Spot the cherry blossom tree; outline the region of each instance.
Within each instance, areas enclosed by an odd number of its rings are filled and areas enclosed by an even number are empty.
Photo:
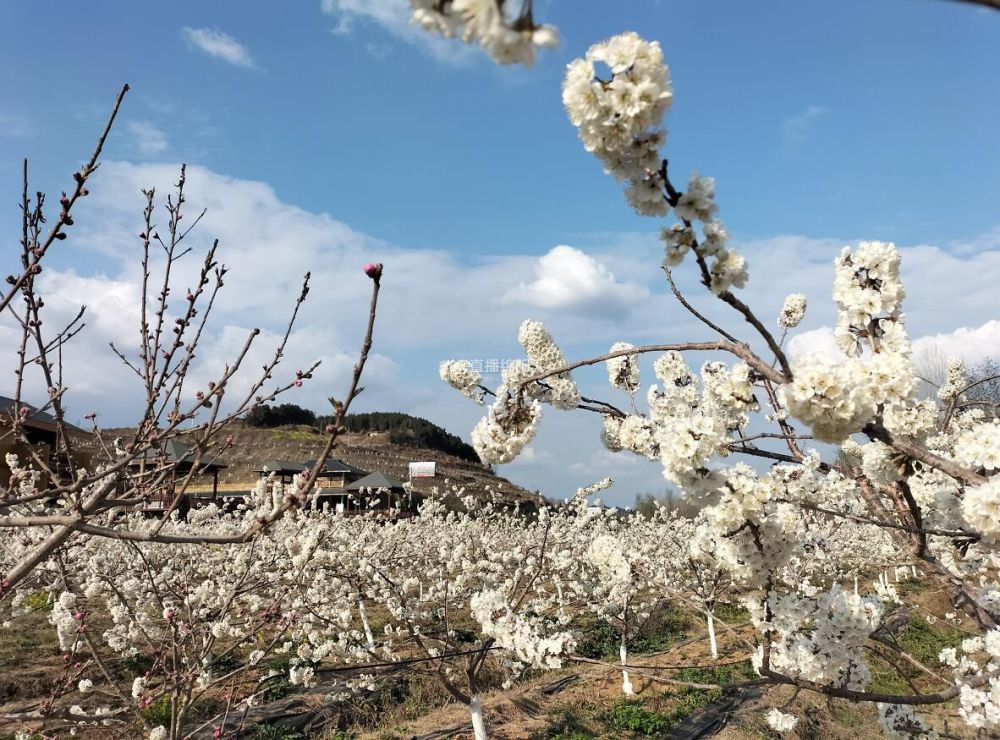
[[[996,690],[1000,677],[992,658],[963,661],[953,683],[927,693],[888,695],[872,691],[864,646],[881,622],[886,598],[897,598],[883,578],[879,592],[862,594],[839,585],[853,560],[847,548],[854,538],[827,538],[822,551],[830,564],[823,586],[800,582],[802,565],[818,545],[811,522],[843,520],[875,527],[952,598],[991,640],[999,633],[996,537],[1000,528],[1000,424],[967,400],[971,385],[960,363],[953,363],[937,399],[920,398],[905,321],[899,252],[892,243],[866,242],[844,248],[832,267],[838,357],[788,357],[783,343],[807,311],[805,295],[787,296],[774,331],[737,295],[751,277],[747,259],[732,246],[720,215],[714,179],[695,173],[679,188],[662,153],[666,137],[662,120],[675,99],[661,47],[631,32],[597,43],[567,67],[562,100],[584,146],[624,188],[627,203],[642,216],[677,219],[662,229],[664,277],[671,293],[705,327],[706,339],[645,346],[616,343],[607,354],[570,362],[540,323],[526,320],[518,334],[527,358],[505,374],[496,391],[484,388],[478,378],[442,369],[444,379],[475,400],[493,399],[472,441],[484,461],[500,464],[514,460],[535,435],[545,406],[602,414],[604,442],[611,451],[640,455],[661,465],[665,477],[691,499],[702,499],[706,548],[740,590],[757,632],[755,668],[763,679],[850,700],[879,703],[886,730],[914,732],[921,722],[910,708],[957,699],[973,726],[997,730]],[[606,362],[612,386],[635,396],[640,388],[639,359],[653,352],[658,384],[649,387],[646,410],[624,412],[606,402],[582,398],[571,373],[580,367]],[[710,299],[723,302],[741,323],[733,328],[709,319],[675,283],[673,272],[691,266]],[[858,468],[822,458],[837,446],[862,460]],[[696,375],[688,366],[689,356],[730,356],[730,363],[710,358]],[[775,723],[789,729],[793,720],[776,716]]]
[[[137,349],[112,348],[143,391],[143,411],[132,439],[102,442],[102,457],[86,468],[78,462],[64,404],[69,395],[59,350],[80,333],[82,315],[51,332],[37,275],[74,222],[73,206],[86,195],[124,90],[89,162],[75,173],[55,219],[47,223],[44,197],[29,198],[25,166],[21,260],[0,297],[0,312],[18,328],[16,406],[3,431],[23,443],[29,408],[21,398],[30,372],[41,374],[66,471],[37,454],[7,457],[11,483],[0,491],[0,601],[6,621],[19,620],[41,592],[65,663],[50,695],[12,718],[27,724],[137,723],[151,704],[165,702],[170,720],[145,730],[158,740],[241,727],[271,680],[308,688],[322,681],[331,694],[372,691],[381,672],[402,670],[431,675],[467,709],[477,739],[488,736],[482,701],[488,664],[512,682],[526,671],[556,668],[575,649],[574,616],[596,611],[619,628],[623,693],[632,691],[627,642],[659,600],[680,598],[705,615],[712,656],[717,655],[714,607],[722,599],[739,599],[750,614],[752,662],[761,683],[876,705],[888,736],[932,734],[919,708],[955,700],[969,728],[1000,732],[1000,421],[976,398],[976,384],[959,361],[952,361],[934,398],[920,393],[905,322],[899,251],[890,243],[847,245],[831,267],[838,356],[789,357],[784,345],[815,298],[792,293],[775,318],[763,320],[738,294],[751,278],[749,261],[730,243],[712,178],[694,172],[680,189],[664,156],[664,118],[675,98],[660,44],[626,32],[594,45],[566,69],[562,101],[583,145],[623,187],[627,204],[642,216],[674,219],[661,227],[665,286],[706,334],[683,342],[639,345],[620,340],[599,356],[571,361],[542,323],[527,319],[517,332],[525,359],[507,364],[496,388],[487,388],[469,361],[447,360],[440,377],[486,411],[470,436],[484,463],[510,463],[532,441],[547,409],[600,415],[600,436],[608,450],[649,460],[699,511],[696,517],[620,517],[588,507],[588,497],[611,484],[603,481],[559,506],[543,500],[533,516],[460,493],[429,498],[417,516],[388,522],[307,507],[360,383],[372,341],[383,265],[364,265],[372,290],[368,322],[348,389],[334,405],[323,451],[315,467],[288,484],[265,478],[235,512],[210,507],[182,512],[189,481],[154,453],[180,434],[193,441],[194,468],[226,449],[225,428],[243,414],[310,379],[315,366],[276,379],[292,325],[308,290],[308,275],[272,359],[238,396],[233,381],[258,333],[212,382],[193,389],[197,350],[225,275],[214,244],[204,255],[195,285],[176,301],[178,268],[198,215],[186,222],[183,168],[158,228],[156,193],[147,190],[138,235],[143,278]],[[944,590],[980,633],[938,656],[950,678],[901,653],[938,682],[926,690],[892,694],[873,690],[868,652],[892,603],[904,598],[881,573],[900,565],[917,568],[927,585]],[[559,38],[554,28],[536,23],[530,1],[513,6],[498,0],[413,0],[414,21],[430,31],[480,45],[499,63],[527,63]],[[584,396],[572,373],[602,363],[623,403]],[[705,293],[695,297],[680,291],[673,273],[692,269]],[[698,309],[701,301],[721,301],[736,322],[715,322]],[[796,716],[775,708],[766,718],[778,733],[794,729]],[[157,496],[167,496],[163,515],[149,519],[136,510]],[[124,687],[115,671],[129,660],[143,666]],[[223,708],[207,718],[195,711],[207,696]],[[643,390],[642,365],[651,354],[654,381]]]

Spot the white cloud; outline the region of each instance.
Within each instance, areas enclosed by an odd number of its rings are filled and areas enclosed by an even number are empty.
[[[212,56],[223,60],[235,66],[255,68],[255,63],[248,49],[231,36],[217,29],[184,27],[181,34],[189,44]]]
[[[234,397],[267,358],[284,326],[305,272],[312,271],[312,289],[290,341],[283,372],[274,381],[288,380],[293,369],[324,360],[316,379],[294,392],[293,401],[325,411],[327,396],[341,392],[357,351],[358,337],[366,317],[370,282],[360,269],[365,262],[380,261],[386,265],[376,333],[376,352],[366,373],[364,402],[383,409],[419,410],[436,419],[443,404],[462,404],[436,377],[437,361],[446,356],[517,357],[521,351],[516,342],[517,327],[526,314],[526,303],[504,299],[519,286],[539,302],[530,305],[572,352],[574,337],[611,337],[618,332],[618,320],[644,288],[616,281],[599,260],[566,246],[541,257],[510,255],[469,263],[441,250],[406,249],[363,235],[327,214],[308,212],[280,200],[268,184],[228,177],[199,166],[188,166],[186,192],[189,220],[206,207],[207,214],[186,242],[200,251],[217,236],[221,242],[217,260],[231,269],[215,309],[213,328],[205,338],[194,383],[206,383],[232,357],[254,327],[263,329],[246,364],[250,371],[232,384]],[[107,350],[108,341],[134,355],[137,335],[138,233],[141,229],[142,188],[155,188],[161,206],[178,176],[177,164],[106,161],[92,180],[91,195],[77,206],[75,229],[69,244],[78,271],[50,268],[41,276],[52,327],[68,319],[80,304],[87,304],[87,328],[67,352],[67,371],[75,405],[98,408],[117,423],[131,422],[140,391],[124,365]],[[200,258],[192,254],[173,265],[179,291],[194,284]],[[166,216],[160,207],[154,216],[155,229],[165,236]],[[162,256],[154,255],[154,268],[162,267]],[[540,454],[536,467],[551,464]],[[566,282],[550,285],[546,277]],[[87,264],[102,265],[99,273]]]
[[[810,355],[816,355],[833,360],[844,357],[837,344],[832,327],[826,326],[793,335],[787,346],[787,355],[793,362],[797,359]]]
[[[295,369],[323,359],[317,378],[287,398],[323,412],[327,396],[341,392],[355,355],[366,313],[370,282],[359,269],[367,261],[386,264],[373,356],[360,408],[406,411],[423,415],[465,437],[483,411],[437,381],[437,361],[447,357],[508,358],[522,356],[516,341],[517,326],[528,314],[544,320],[571,359],[604,352],[616,339],[641,343],[707,339],[710,333],[672,299],[657,265],[662,249],[654,235],[599,236],[603,248],[589,253],[562,245],[541,256],[509,255],[464,260],[444,251],[393,245],[354,230],[329,214],[309,212],[281,200],[268,184],[230,177],[191,165],[187,180],[188,215],[209,209],[188,243],[200,247],[219,237],[219,260],[231,267],[194,381],[202,384],[232,356],[254,326],[263,329],[246,364],[250,373],[264,363],[283,327],[303,273],[313,270],[313,287],[274,383],[290,379]],[[136,343],[137,232],[141,229],[142,187],[154,187],[162,200],[177,177],[177,165],[106,162],[93,178],[90,196],[75,207],[76,222],[66,253],[75,257],[76,272],[50,267],[40,279],[53,329],[82,303],[88,304],[88,327],[66,353],[72,420],[97,407],[108,424],[130,422],[140,397],[136,381],[106,349],[109,339],[133,354]],[[912,337],[948,338],[955,347],[998,346],[1000,327],[995,287],[1000,281],[999,231],[963,243],[901,247],[908,324]],[[609,474],[620,482],[611,501],[629,504],[636,491],[663,490],[660,468],[632,457],[602,453],[598,415],[547,412],[528,459],[499,471],[515,480],[559,497]],[[785,294],[804,291],[811,302],[803,326],[792,334],[793,353],[805,343],[823,341],[836,316],[830,295],[834,257],[848,240],[780,236],[737,244],[749,260],[751,281],[740,294],[768,326],[774,326]],[[696,306],[744,340],[753,338],[747,323],[698,284],[692,265],[684,264],[675,274]],[[626,406],[628,400],[609,390],[603,366],[576,373],[584,394]],[[192,284],[198,264],[192,256],[176,263],[181,289]],[[17,343],[11,327],[0,325],[0,342]],[[231,386],[234,394],[245,387],[249,374]],[[166,228],[162,209],[155,218],[161,234]],[[694,367],[710,357],[691,357]],[[643,376],[650,383],[649,358]]]
[[[551,451],[537,449],[533,446],[527,446],[522,451],[518,459],[519,463],[526,465],[535,465],[550,462],[555,457]]]
[[[471,58],[472,50],[460,42],[423,31],[410,23],[411,8],[408,0],[321,0],[321,9],[324,14],[332,16],[337,22],[331,30],[334,34],[347,36],[352,34],[358,22],[375,24],[389,34],[399,40],[417,47],[439,61],[454,64],[464,63]]]
[[[960,327],[950,332],[912,337],[912,357],[917,376],[931,383],[930,389],[937,388],[944,379],[948,360],[955,358],[962,359],[968,368],[974,368],[986,359],[1000,360],[1000,320],[992,319],[977,327]],[[843,361],[844,355],[837,345],[832,327],[826,326],[799,334],[793,337],[788,346],[788,357],[793,361],[806,355],[817,355],[833,362]]]
[[[922,336],[913,342],[914,356],[919,358],[924,354],[938,354],[949,358],[954,357],[963,359],[968,367],[973,367],[987,359],[1000,360],[1000,320],[993,319],[977,327],[961,327],[949,333]]]
[[[566,245],[558,245],[539,258],[534,268],[535,277],[534,281],[521,283],[507,291],[503,297],[506,302],[524,304],[540,308],[622,316],[634,305],[648,296],[648,290],[643,286],[620,283],[604,264],[580,250]]]
[[[153,156],[164,153],[169,146],[166,134],[152,123],[145,120],[132,120],[125,124],[126,131],[132,138],[137,151],[144,156]]]
[[[832,109],[822,105],[810,104],[803,110],[785,120],[782,124],[781,129],[782,135],[786,143],[793,145],[804,142],[813,124],[819,119],[830,114]]]

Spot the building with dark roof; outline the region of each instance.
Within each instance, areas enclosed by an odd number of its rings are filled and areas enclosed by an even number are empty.
[[[377,512],[381,511],[394,516],[412,514],[415,510],[415,499],[401,480],[381,472],[373,472],[348,484],[341,491],[334,488],[323,488],[316,498],[315,505],[319,508],[328,507],[330,510],[345,514],[352,514],[373,511]]]
[[[178,494],[178,486],[183,487],[182,496],[175,507],[183,514],[195,503],[214,502],[218,500],[218,484],[219,472],[228,467],[211,453],[202,453],[200,460],[196,446],[171,438],[147,450],[129,464],[126,475],[130,479],[128,487],[140,490],[150,485],[155,485],[155,490],[142,507],[144,511],[153,512],[166,510],[173,504]]]
[[[366,476],[368,472],[347,463],[337,458],[328,458],[319,472],[318,481],[322,487],[337,488],[345,488],[358,479]],[[317,461],[311,460],[305,463],[306,467],[311,470]]]
[[[33,452],[46,462],[57,478],[62,478],[69,470],[66,442],[60,439],[59,423],[53,415],[24,402],[19,403],[10,397],[0,396],[0,457],[10,453],[17,454],[23,463],[27,463]],[[89,435],[87,431],[67,422],[63,422],[62,429],[66,434],[76,437],[83,437]],[[6,486],[9,481],[9,471],[5,465],[0,465],[0,484]],[[74,461],[87,467],[90,461],[83,458],[74,450]],[[14,431],[15,413],[20,417],[17,436]]]
[[[305,472],[311,468],[305,464],[297,463],[285,460],[269,460],[253,470],[263,479],[273,474],[283,483],[290,483],[295,476]]]

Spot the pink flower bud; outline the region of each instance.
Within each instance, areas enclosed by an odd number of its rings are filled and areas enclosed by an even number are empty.
[[[302,380],[298,379],[297,378],[294,382],[294,384],[296,387],[300,387],[303,385]]]
[[[366,263],[363,269],[367,276],[376,281],[380,279],[383,269],[382,263]]]

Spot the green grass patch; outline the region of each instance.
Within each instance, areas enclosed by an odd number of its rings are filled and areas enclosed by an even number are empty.
[[[713,667],[695,667],[679,669],[673,676],[676,680],[694,683],[711,684],[717,684],[723,687],[754,678],[755,676],[750,660],[746,660],[736,664]]]
[[[876,658],[868,661],[871,675],[870,690],[876,693],[898,695],[911,693],[909,685],[906,680],[894,667],[882,659]]]
[[[294,692],[295,688],[289,681],[290,660],[286,658],[268,663],[264,674],[277,673],[263,681],[264,688],[263,693],[263,698],[265,702],[273,701],[284,698]]]
[[[869,720],[865,717],[864,713],[860,711],[858,706],[846,701],[840,701],[834,700],[829,706],[833,718],[840,724],[845,727],[853,729],[864,727]]]
[[[958,647],[963,640],[971,636],[970,633],[952,624],[942,621],[932,624],[928,623],[923,616],[913,615],[902,627],[897,637],[898,647],[923,664],[932,669],[939,664],[939,655],[942,649]],[[872,676],[871,689],[877,692],[891,694],[912,694],[912,688],[909,682],[923,678],[923,674],[915,667],[900,659],[895,666],[883,658],[876,657],[869,662]]]
[[[270,435],[272,439],[279,441],[317,441],[318,437],[316,430],[311,428],[284,427],[270,430]]]
[[[551,719],[546,729],[546,738],[557,738],[561,740],[589,740],[597,737],[587,720],[577,707],[562,707],[550,713]]]
[[[645,709],[640,700],[621,698],[615,702],[609,713],[607,720],[610,727],[615,730],[633,735],[646,736],[651,736],[659,734],[669,729],[671,725],[670,719],[662,714]]]
[[[903,628],[899,637],[900,645],[905,651],[925,665],[932,667],[938,664],[938,657],[942,649],[949,648],[957,648],[963,640],[971,636],[967,631],[943,621],[930,625],[923,616],[913,615]]]
[[[666,649],[685,637],[690,626],[690,620],[687,614],[680,609],[672,606],[667,606],[656,609],[627,644],[629,654],[647,654]],[[585,614],[577,619],[575,627],[582,634],[575,650],[579,655],[595,659],[617,659],[620,647],[620,632],[614,625],[591,614]]]
[[[679,686],[645,701],[635,698],[619,698],[604,718],[608,727],[621,735],[637,737],[658,736],[670,730],[692,715],[707,708],[722,698],[726,692],[726,686],[746,680],[752,676],[752,669],[749,660],[736,665],[704,668],[688,668],[677,671],[672,677],[679,681],[704,684],[717,684],[720,688],[700,688],[693,686]]]
[[[717,603],[714,609],[714,614],[717,620],[731,626],[746,624],[750,621],[750,614],[742,605],[731,603]]]
[[[246,736],[252,740],[305,740],[306,736],[300,731],[269,724],[259,724],[253,726],[252,731]]]
[[[27,595],[22,601],[22,606],[35,612],[52,611],[53,603],[48,592],[43,590],[39,590]]]
[[[164,695],[141,711],[141,715],[146,724],[151,727],[156,727],[161,725],[169,727],[171,723],[171,705],[169,695]]]

